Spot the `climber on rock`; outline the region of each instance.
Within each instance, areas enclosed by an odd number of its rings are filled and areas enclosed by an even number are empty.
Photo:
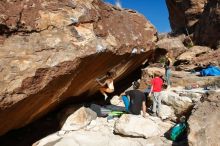
[[[101,88],[99,89],[102,94],[104,95],[105,99],[105,101],[108,97],[109,96],[105,93],[110,93],[114,92],[114,85],[113,81],[114,73],[112,72],[107,72],[106,77],[105,75],[106,79],[104,83],[102,83],[101,84],[100,79],[97,78],[96,80],[101,86]]]
[[[127,112],[135,115],[139,115],[141,113],[141,109],[143,112],[143,116],[146,117],[146,97],[144,93],[142,91],[138,90],[138,89],[140,85],[140,83],[135,81],[133,84],[133,90],[126,91],[125,94],[126,95],[122,95],[122,99],[123,101]]]

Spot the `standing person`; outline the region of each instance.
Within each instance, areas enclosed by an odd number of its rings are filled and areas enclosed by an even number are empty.
[[[171,84],[170,78],[171,74],[171,71],[172,61],[169,54],[167,52],[165,60],[165,79],[167,84],[167,88],[170,88]]]
[[[141,112],[141,108],[143,112],[143,116],[146,117],[146,97],[144,93],[139,90],[138,89],[140,85],[140,83],[135,81],[133,84],[133,90],[126,91],[125,93],[126,94],[122,96],[122,99],[125,105],[126,111],[130,113],[135,115],[139,115]]]
[[[160,73],[159,72],[155,72],[154,75],[154,77],[151,82],[151,89],[149,95],[150,97],[153,92],[153,107],[152,112],[153,112],[152,116],[156,116],[156,115],[160,116],[161,101],[161,97],[160,93],[162,90],[163,81],[160,77]]]
[[[110,93],[114,92],[114,88],[113,77],[114,76],[113,72],[107,72],[106,76],[107,78],[103,84],[102,82],[101,84],[100,79],[96,79],[96,80],[102,87],[99,89],[102,94],[104,95],[105,99],[105,101],[108,97],[109,96],[105,93]]]

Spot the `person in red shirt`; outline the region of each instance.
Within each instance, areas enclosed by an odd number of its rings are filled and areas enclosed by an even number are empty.
[[[156,116],[156,115],[160,116],[161,100],[161,96],[160,94],[162,90],[163,81],[160,77],[160,73],[159,72],[155,72],[154,75],[154,77],[151,82],[151,90],[149,94],[150,97],[153,92],[153,107],[152,112],[153,112],[152,116]]]

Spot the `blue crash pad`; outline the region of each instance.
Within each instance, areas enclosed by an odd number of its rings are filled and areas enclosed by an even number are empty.
[[[215,66],[210,66],[212,65],[208,66],[207,68],[200,71],[200,75],[203,76],[220,76],[220,68],[219,68]]]

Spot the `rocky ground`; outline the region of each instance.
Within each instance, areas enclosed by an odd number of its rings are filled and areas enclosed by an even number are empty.
[[[211,128],[218,126],[210,122],[210,130],[204,131],[203,135],[199,134],[204,126],[203,120],[199,120],[200,115],[204,113],[210,111],[210,114],[204,117],[208,122],[210,117],[216,118],[215,113],[218,114],[219,107],[217,103],[220,91],[219,89],[210,88],[209,90],[204,90],[203,86],[207,84],[207,80],[216,80],[220,77],[200,77],[195,74],[193,74],[183,71],[173,71],[171,79],[174,84],[172,88],[163,91],[162,108],[161,118],[153,117],[149,115],[145,118],[140,115],[138,116],[125,114],[120,117],[109,120],[105,117],[97,117],[96,113],[95,113],[88,108],[89,104],[85,106],[77,104],[66,107],[60,111],[55,112],[52,117],[41,119],[45,122],[39,121],[37,123],[44,123],[44,126],[38,125],[26,127],[29,131],[25,130],[16,133],[12,133],[0,138],[0,143],[7,145],[13,144],[12,140],[7,142],[7,139],[14,139],[15,143],[19,142],[21,146],[33,144],[35,146],[52,146],[83,145],[114,145],[118,144],[123,145],[145,145],[154,146],[188,145],[189,141],[194,144],[198,143],[198,140],[204,136],[206,137],[211,132]],[[175,142],[171,141],[167,135],[169,131],[176,123],[181,115],[185,115],[190,118],[188,122],[189,124],[188,131],[189,135],[188,140],[185,136],[181,141]],[[153,67],[148,67],[142,70],[143,74],[141,81],[142,83],[147,82],[150,78],[146,76],[146,71],[149,76],[156,70],[163,72],[163,68]],[[123,102],[121,100],[119,95],[114,95],[110,102],[113,104],[119,106],[123,106]],[[184,88],[187,86],[193,83],[200,86],[189,90]],[[196,127],[190,125],[195,123],[199,123],[197,127]],[[30,139],[26,141],[23,137],[26,135]],[[141,90],[145,89],[147,84],[144,85]],[[215,137],[219,133],[216,133],[211,136]],[[31,134],[33,130],[36,130],[35,134]],[[213,92],[216,95],[212,98]],[[193,108],[193,114],[190,116],[192,110]],[[215,111],[213,116],[211,111]],[[203,142],[208,142],[205,138]],[[212,108],[208,107],[210,106],[215,106]],[[21,135],[18,137],[15,135]],[[217,141],[216,139],[213,143]]]
[[[189,124],[188,133],[190,130],[189,138],[183,138],[182,141],[175,142],[171,141],[167,135],[169,131],[175,124],[180,116],[183,115],[189,116],[193,107],[194,107],[194,111],[197,106],[202,104],[202,100],[209,94],[214,93],[219,96],[220,89],[215,89],[205,90],[201,87],[197,87],[193,89],[188,90],[183,87],[181,83],[178,87],[173,87],[168,90],[165,90],[162,92],[163,96],[162,103],[163,101],[161,117],[153,117],[149,115],[145,118],[140,115],[139,116],[123,114],[120,118],[115,118],[111,120],[107,120],[107,118],[103,118],[99,117],[88,108],[82,107],[76,111],[75,107],[68,109],[64,110],[68,112],[71,111],[75,111],[68,117],[66,121],[62,121],[62,126],[61,130],[42,139],[33,144],[35,146],[46,146],[50,145],[53,146],[73,145],[100,145],[130,145],[150,145],[148,146],[156,145],[154,146],[188,145],[188,141],[193,142],[198,142],[197,137],[195,138],[200,128],[202,128],[202,122],[195,130],[194,126],[190,126],[191,122],[193,124],[197,118],[190,117]],[[111,103],[116,105],[123,106],[122,102],[119,96],[115,96],[111,99]],[[172,79],[178,76],[175,74],[184,75],[183,73],[188,74],[187,72],[179,72],[177,71],[173,73]],[[200,82],[206,83],[206,78],[200,77]],[[185,80],[189,80],[193,77],[188,76],[184,76]],[[216,104],[214,108],[216,114],[219,109]],[[210,133],[211,129],[204,132],[206,135]],[[148,70],[153,69],[160,70],[160,68],[147,68]],[[207,115],[208,116],[216,117],[217,116]],[[209,79],[218,77],[208,77],[211,78]],[[180,75],[178,78],[181,79]],[[177,81],[176,85],[179,83]],[[212,95],[207,96],[211,97]],[[206,101],[209,99],[205,99]]]
[[[27,1],[0,1],[0,114],[0,145],[7,146],[15,145],[22,146],[32,146],[105,145],[122,145],[167,146],[175,145],[206,146],[218,146],[219,138],[220,89],[220,77],[205,77],[199,76],[198,71],[204,68],[209,64],[220,66],[220,26],[220,13],[219,0],[190,0],[186,1],[176,0],[166,0],[172,32],[164,35],[158,34],[154,26],[142,15],[132,10],[123,9],[107,4],[100,0],[78,0],[74,1],[68,0],[31,0]],[[96,113],[87,107],[92,103],[104,104],[95,100],[101,96],[96,96],[99,87],[95,80],[104,76],[109,69],[116,72],[115,82],[116,92],[112,93],[111,105],[123,106],[120,96],[131,84],[135,80],[139,80],[141,84],[140,90],[144,91],[149,86],[154,72],[159,71],[164,77],[164,57],[166,53],[170,53],[173,62],[171,79],[172,88],[162,90],[162,112],[160,117],[153,117],[149,115],[145,117],[126,114],[108,121],[106,117],[97,117]],[[182,115],[187,116],[187,131],[180,141],[174,142],[169,139],[169,131],[179,120]],[[71,99],[75,104],[65,107]],[[150,97],[147,104],[149,108],[152,101]],[[76,104],[77,101],[84,102]],[[10,131],[18,128],[22,129]]]

